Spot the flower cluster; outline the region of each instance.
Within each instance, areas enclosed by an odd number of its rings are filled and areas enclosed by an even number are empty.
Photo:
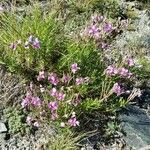
[[[19,44],[21,44],[21,40],[18,40],[18,41],[10,43],[9,48],[13,50],[17,50],[16,49]]]
[[[31,96],[33,95],[31,93],[27,93],[26,97],[24,98],[21,104],[23,108],[31,106],[31,105],[35,107],[40,107],[42,103],[42,100],[38,97]]]
[[[112,92],[117,94],[117,96],[121,95],[123,92],[123,90],[122,90],[120,85],[117,83],[116,83],[113,85]]]
[[[31,37],[30,35],[28,39],[25,43],[25,48],[29,48],[30,44],[34,49],[39,49],[40,47],[40,40],[39,42],[38,38],[33,38],[35,37],[31,35]]]
[[[123,78],[129,78],[133,75],[129,70],[124,67],[117,68],[116,66],[112,65],[110,65],[110,67],[109,65],[105,71],[105,73],[109,76],[116,76],[117,75]]]
[[[90,22],[87,26],[80,34],[82,38],[88,37],[89,39],[89,37],[95,39],[98,44],[103,50],[105,50],[109,49],[110,45],[110,40],[106,40],[109,39],[114,39],[114,35],[115,37],[123,27],[124,29],[126,25],[127,27],[127,21],[125,20],[119,22],[119,23],[115,25],[105,17],[97,14],[95,14],[91,16],[91,18]]]
[[[56,85],[59,83],[59,80],[56,74],[55,73],[51,73],[48,78],[48,80],[51,84]]]
[[[34,110],[35,113],[35,109],[37,114],[33,117],[28,116],[26,120],[28,125],[32,125],[36,127],[40,126],[39,125],[39,122],[41,122],[41,118],[45,117],[52,121],[57,121],[59,122],[61,127],[70,126],[70,127],[74,127],[79,125],[79,121],[78,121],[74,111],[75,107],[81,103],[81,97],[80,92],[77,92],[77,86],[78,88],[81,86],[85,85],[89,83],[89,77],[81,77],[77,75],[77,73],[80,68],[77,63],[74,63],[70,66],[71,74],[67,73],[63,73],[62,77],[60,79],[59,77],[56,73],[52,73],[48,74],[43,70],[39,71],[39,73],[37,77],[37,81],[48,81],[50,85],[46,88],[41,85],[40,83],[40,89],[41,93],[40,97],[34,96],[35,94],[33,89],[34,89],[33,83],[30,83],[29,90],[25,97],[22,101],[21,106],[26,110]],[[65,109],[68,108],[68,111]],[[61,113],[63,112],[64,114]],[[66,116],[68,117],[63,117]]]
[[[22,45],[23,42],[20,40],[10,43],[9,48],[13,50],[16,50],[17,46],[20,45],[24,46],[25,49],[29,49],[31,45],[32,47],[32,48],[36,49],[40,49],[41,45],[40,47],[40,40],[39,42],[38,38],[34,38],[31,34],[31,36],[29,36],[28,40]]]
[[[92,16],[91,17],[91,21],[90,25],[88,25],[81,35],[85,35],[86,36],[91,37],[97,40],[98,39],[103,39],[103,37],[109,34],[111,34],[111,33],[114,29],[114,28],[111,22],[107,21],[107,19],[103,16],[101,16],[97,14],[96,14]],[[101,43],[105,43],[104,41]]]
[[[125,81],[124,79],[130,79],[133,75],[133,73],[129,71],[130,68],[135,66],[135,62],[133,58],[129,57],[125,57],[123,60],[123,64],[122,62],[121,67],[115,67],[118,65],[111,65],[106,68],[105,73],[107,76],[114,77],[112,76],[119,77],[120,79],[120,82],[118,83],[116,82],[113,86],[111,90],[114,93],[118,95],[116,96],[122,95],[120,94],[128,92],[126,90],[125,92],[121,85],[120,83],[122,82],[121,80],[123,79]]]

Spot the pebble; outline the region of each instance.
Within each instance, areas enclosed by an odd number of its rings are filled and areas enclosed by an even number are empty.
[[[0,122],[0,133],[4,133],[7,132],[7,129],[4,123]]]

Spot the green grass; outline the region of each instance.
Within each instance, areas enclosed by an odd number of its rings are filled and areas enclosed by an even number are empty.
[[[64,35],[63,26],[62,22],[60,20],[59,22],[55,19],[54,18],[53,14],[46,14],[46,12],[42,12],[42,10],[36,6],[25,16],[19,16],[16,14],[11,13],[7,12],[3,14],[0,15],[1,20],[0,23],[1,28],[0,31],[1,32],[0,39],[1,48],[0,51],[1,53],[0,62],[6,65],[10,71],[14,72],[23,73],[30,73],[32,72],[33,74],[43,68],[44,69],[52,69],[55,63],[56,65],[59,59],[65,52],[66,39]],[[26,49],[24,48],[24,44],[30,35],[32,35],[36,37],[40,40],[41,48],[38,50],[32,49],[34,48]],[[16,50],[14,52],[13,50],[9,48],[10,43],[17,41],[17,40],[21,40],[22,44],[18,46]]]
[[[51,137],[47,145],[47,148],[45,149],[50,150],[76,150],[78,149],[77,144],[82,137],[81,135],[79,136],[78,136],[73,133],[67,131],[65,132],[64,132],[53,137]]]

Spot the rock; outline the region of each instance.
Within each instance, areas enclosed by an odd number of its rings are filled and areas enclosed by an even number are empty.
[[[8,132],[7,131],[7,129],[4,123],[0,122],[0,133]]]
[[[141,54],[145,55],[150,56],[150,12],[146,10],[140,11],[139,9],[138,14],[138,18],[134,20],[133,19],[130,26],[129,24],[129,28],[133,28],[133,30],[128,30],[124,31],[121,35],[116,38],[116,42],[114,43],[114,47],[120,51],[123,55],[126,54],[131,53],[136,56],[137,52],[139,55]],[[136,50],[138,49],[139,51]]]
[[[93,146],[91,144],[87,144],[86,146],[86,150],[94,150]]]
[[[128,145],[136,150],[141,148],[143,147],[147,147],[145,146],[150,145],[150,114],[148,113],[144,110],[136,106],[130,106],[125,110],[123,111],[119,117],[120,121],[121,119],[121,124],[125,133],[126,133],[126,136],[124,136],[124,140],[125,140],[127,145]]]

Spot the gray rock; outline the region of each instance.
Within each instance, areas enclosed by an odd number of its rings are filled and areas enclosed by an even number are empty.
[[[135,106],[129,106],[126,110],[122,112],[122,113],[119,117],[122,123],[121,122],[124,132],[126,133],[126,137],[125,135],[124,138],[127,144],[128,145],[135,149],[135,150],[139,149],[148,145],[150,145],[150,114],[147,113],[147,112],[140,108]]]
[[[116,38],[116,42],[114,43],[114,47],[120,51],[123,55],[128,53],[129,52],[135,55],[136,55],[136,52],[146,54],[144,55],[150,56],[150,12],[147,10],[145,10],[141,11],[137,10],[138,16],[138,18],[134,20],[133,19],[131,25],[133,28],[133,30],[129,30],[125,31],[119,36]]]
[[[4,123],[0,122],[0,133],[8,132],[7,131],[7,129]]]

